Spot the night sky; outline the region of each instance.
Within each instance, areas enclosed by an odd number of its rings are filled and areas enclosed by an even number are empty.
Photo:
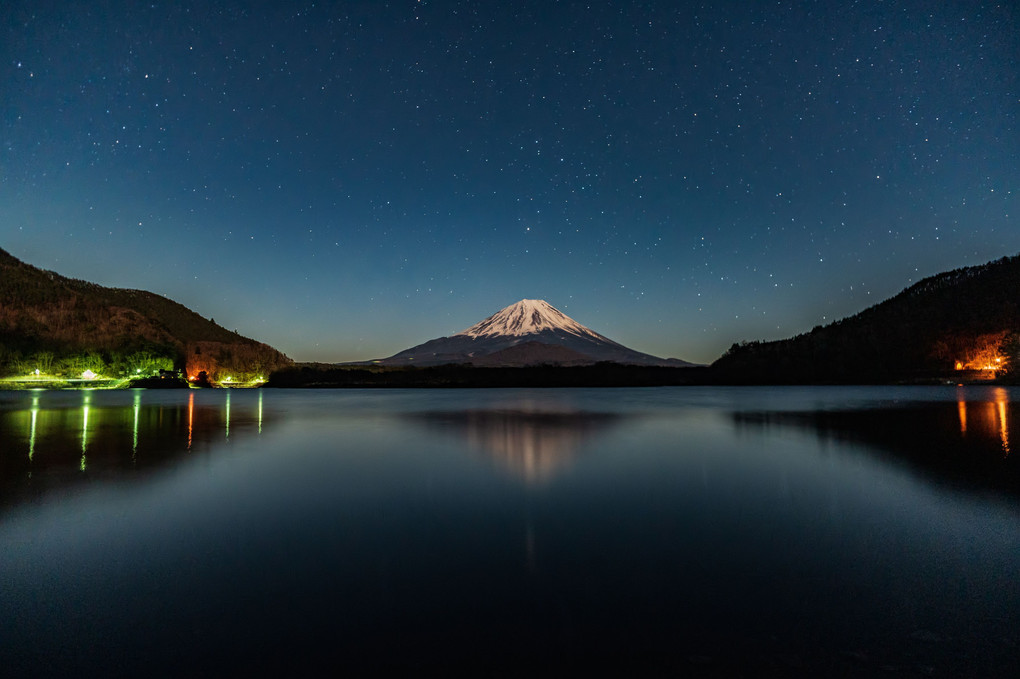
[[[271,344],[297,360],[338,361],[384,357],[434,337],[453,334],[521,298],[541,298],[604,335],[644,352],[710,362],[736,341],[787,337],[861,310],[927,275],[1018,253],[1020,11],[1013,3],[947,2],[456,2],[396,0],[390,2],[280,3],[4,2],[0,8],[0,247],[34,265],[109,286],[139,288],[166,295],[231,329]]]

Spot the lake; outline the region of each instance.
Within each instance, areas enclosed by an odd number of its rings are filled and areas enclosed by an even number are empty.
[[[1017,415],[1020,391],[997,386],[487,390],[162,390],[0,392],[0,664],[8,675],[178,676],[362,674],[432,671],[505,675],[588,672],[698,676],[1014,676],[1020,654],[1020,436]]]

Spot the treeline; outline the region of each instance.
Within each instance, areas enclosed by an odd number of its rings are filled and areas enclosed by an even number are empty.
[[[270,377],[266,387],[351,388],[377,387],[390,388],[424,388],[437,387],[460,388],[508,387],[635,387],[693,385],[711,383],[711,374],[708,368],[633,366],[607,362],[586,366],[480,367],[468,365],[448,365],[422,368],[408,367],[392,368],[316,365],[298,365],[274,372]]]
[[[784,341],[736,343],[712,366],[723,382],[763,383],[886,382],[952,371],[956,362],[971,363],[993,354],[1008,357],[1010,343],[1020,330],[1020,257],[1008,257],[986,265],[957,270],[924,279],[894,297],[857,314]]]
[[[226,382],[228,377],[233,382],[249,382],[266,379],[275,371],[289,367],[294,364],[287,356],[267,345],[250,341],[233,343],[209,342],[202,341],[189,345],[186,366],[189,376],[196,376],[203,371],[213,382]]]
[[[180,359],[172,348],[159,348],[116,351],[107,349],[19,349],[0,343],[0,377],[18,377],[32,375],[38,370],[40,375],[67,378],[77,378],[87,371],[103,376],[114,377],[146,376],[156,374],[161,370],[174,370]]]

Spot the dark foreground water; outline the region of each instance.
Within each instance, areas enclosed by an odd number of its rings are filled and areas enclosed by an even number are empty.
[[[6,676],[172,676],[376,674],[388,670],[512,675],[590,672],[692,676],[1015,676],[1020,656],[1020,517],[1018,390],[947,388],[689,388],[613,390],[0,392],[0,672]]]

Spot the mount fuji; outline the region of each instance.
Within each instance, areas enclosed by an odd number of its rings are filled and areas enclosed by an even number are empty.
[[[520,366],[546,364],[559,365],[586,365],[605,361],[623,364],[680,367],[696,365],[679,359],[664,359],[630,349],[582,325],[544,301],[524,299],[503,309],[482,321],[452,336],[434,339],[372,363],[387,365],[434,365],[468,363],[479,366]]]

